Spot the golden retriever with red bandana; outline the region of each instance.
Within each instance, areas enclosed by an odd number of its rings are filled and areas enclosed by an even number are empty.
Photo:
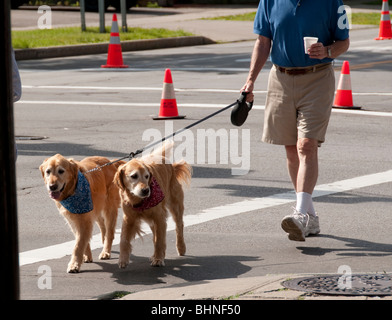
[[[137,234],[141,233],[141,223],[145,220],[150,226],[153,234],[154,252],[151,261],[151,266],[164,266],[164,261],[166,249],[167,210],[169,210],[176,225],[176,247],[179,255],[184,255],[186,250],[183,232],[184,193],[181,184],[189,184],[192,172],[191,166],[184,161],[172,164],[164,157],[172,148],[172,144],[167,143],[156,152],[138,159],[134,159],[119,167],[114,179],[120,190],[122,208],[124,213],[121,234],[120,246],[119,267],[124,269],[129,263],[132,246],[131,242]]]

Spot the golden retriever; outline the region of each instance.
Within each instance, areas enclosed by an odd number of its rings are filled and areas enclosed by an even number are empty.
[[[90,240],[92,236],[93,227],[93,223],[97,222],[102,234],[103,249],[99,256],[99,259],[109,259],[111,255],[111,249],[114,236],[118,210],[120,203],[119,191],[117,185],[113,183],[113,179],[118,167],[126,162],[121,161],[98,170],[84,174],[83,173],[98,166],[106,164],[110,161],[103,157],[88,157],[79,162],[72,159],[66,159],[61,154],[57,154],[43,161],[40,167],[40,170],[44,179],[47,190],[50,196],[54,201],[60,213],[65,217],[75,236],[76,242],[67,270],[68,273],[74,273],[79,272],[82,262],[92,262],[92,255],[90,245]]]
[[[168,151],[170,152],[173,145],[166,143],[158,152],[137,159],[135,158],[119,167],[114,179],[120,190],[122,208],[124,213],[121,234],[120,246],[119,267],[124,269],[129,263],[132,246],[131,242],[137,234],[141,234],[141,222],[144,221],[148,223],[153,233],[154,253],[151,259],[151,266],[164,266],[164,261],[166,249],[166,231],[167,225],[166,221],[169,210],[176,225],[176,245],[177,251],[180,256],[185,254],[186,250],[183,233],[184,192],[181,184],[190,184],[192,169],[190,165],[184,161],[171,164],[165,157]]]

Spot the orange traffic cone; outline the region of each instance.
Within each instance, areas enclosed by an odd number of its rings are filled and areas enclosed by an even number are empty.
[[[388,0],[383,0],[381,12],[381,17],[379,29],[379,37],[375,38],[375,40],[383,40],[392,39],[392,30],[390,17],[390,13],[389,9]]]
[[[122,52],[119,34],[119,32],[116,14],[113,14],[111,32],[108,52],[107,63],[106,65],[101,65],[102,68],[128,68],[128,65],[124,65],[123,62]]]
[[[171,119],[181,119],[185,118],[185,115],[179,115],[178,113],[177,104],[175,96],[174,87],[171,73],[171,69],[166,69],[164,79],[163,88],[161,100],[160,109],[158,117],[153,117],[154,120]]]
[[[354,109],[361,109],[361,107],[357,107],[353,106],[353,101],[351,85],[350,70],[348,61],[344,61],[342,68],[337,90],[336,93],[335,99],[333,104],[333,108]]]

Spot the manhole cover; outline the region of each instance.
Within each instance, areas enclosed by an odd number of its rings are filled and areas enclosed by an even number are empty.
[[[46,136],[15,136],[15,140],[41,140],[49,138]]]
[[[376,274],[372,275],[353,275],[349,276],[345,275],[331,275],[323,276],[305,277],[289,280],[282,282],[283,286],[289,289],[319,294],[336,295],[353,295],[376,296],[387,296],[392,295],[392,280],[391,275],[385,275],[387,274],[380,275]]]

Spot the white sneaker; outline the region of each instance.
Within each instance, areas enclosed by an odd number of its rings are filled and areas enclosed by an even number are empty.
[[[283,218],[282,223],[281,221],[281,226],[284,231],[288,233],[288,237],[290,240],[297,241],[305,241],[305,233],[306,229],[309,219],[309,215],[307,214],[305,215],[299,212],[295,209],[294,208],[294,213]]]
[[[319,218],[318,216],[308,215],[309,219],[305,230],[305,237],[309,236],[310,235],[315,235],[320,233]]]

